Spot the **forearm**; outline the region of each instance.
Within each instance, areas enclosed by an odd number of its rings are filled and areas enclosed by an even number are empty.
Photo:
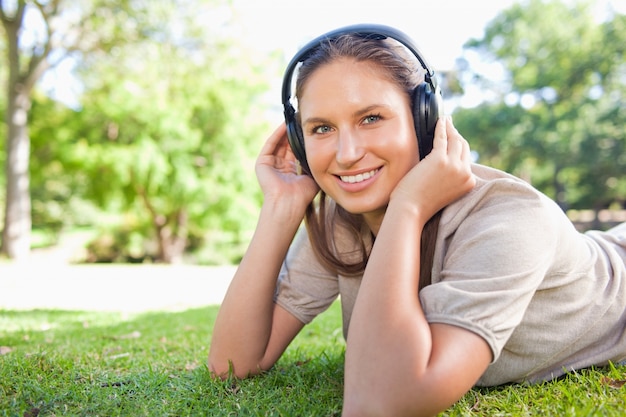
[[[442,324],[429,325],[422,309],[418,293],[420,270],[420,255],[421,235],[428,218],[472,189],[476,182],[471,170],[469,145],[453,126],[450,118],[446,118],[444,123],[437,123],[432,152],[406,174],[393,191],[364,275],[353,312],[347,341],[344,412],[345,416],[390,415],[403,416],[433,415],[442,411],[470,389],[491,359],[491,352],[483,339],[473,333],[455,326]]]
[[[248,373],[257,373],[265,355],[272,328],[273,311],[274,307],[273,298],[277,277],[289,246],[302,219],[302,215],[287,212],[283,207],[266,203],[262,208],[257,227],[246,252],[235,274],[220,308],[214,327],[209,357],[209,365],[216,374],[223,374],[229,371],[229,363],[233,366],[238,376],[244,376]]]
[[[427,372],[432,349],[432,339],[430,327],[424,316],[418,297],[418,290],[420,263],[420,237],[426,219],[422,219],[416,208],[410,205],[396,204],[392,202],[389,206],[383,223],[380,229],[364,275],[351,321],[346,354],[346,402],[374,402],[373,407],[391,403],[398,405],[408,398],[416,399],[421,393],[414,391]],[[379,399],[381,404],[374,404]]]

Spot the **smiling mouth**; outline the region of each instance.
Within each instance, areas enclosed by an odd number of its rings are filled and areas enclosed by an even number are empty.
[[[379,167],[378,169],[374,169],[368,172],[365,172],[360,174],[347,176],[339,176],[341,180],[341,181],[352,184],[354,183],[358,183],[366,180],[374,176],[379,170]]]

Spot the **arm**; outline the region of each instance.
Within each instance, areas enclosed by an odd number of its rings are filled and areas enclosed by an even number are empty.
[[[470,389],[491,361],[491,352],[486,342],[478,336],[461,328],[442,324],[429,324],[425,319],[418,295],[420,236],[425,223],[434,213],[471,189],[475,182],[470,170],[468,145],[453,127],[450,119],[444,123],[438,123],[433,152],[408,173],[393,192],[366,269],[353,313],[347,342],[344,415],[395,415],[433,415],[446,409]]]
[[[270,368],[303,326],[301,322],[273,302],[273,296],[279,271],[290,244],[302,220],[306,207],[317,192],[317,185],[310,177],[298,175],[295,171],[295,159],[288,146],[285,127],[283,123],[268,140],[257,160],[256,167],[257,176],[264,193],[264,199],[255,233],[228,289],[215,322],[209,356],[209,369],[219,377],[227,377],[231,369],[236,377],[245,377]]]

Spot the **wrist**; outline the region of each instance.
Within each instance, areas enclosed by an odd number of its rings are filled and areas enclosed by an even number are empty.
[[[399,196],[391,199],[387,208],[385,216],[386,218],[390,215],[396,218],[401,218],[410,221],[415,221],[416,226],[423,227],[430,218],[434,215],[436,211],[428,210],[425,205],[421,205],[417,202],[411,199],[405,198]]]
[[[263,202],[261,209],[261,216],[267,218],[272,219],[276,222],[286,226],[290,224],[295,224],[299,225],[302,221],[306,212],[307,204],[305,204],[292,198],[285,196],[279,197],[266,197]]]

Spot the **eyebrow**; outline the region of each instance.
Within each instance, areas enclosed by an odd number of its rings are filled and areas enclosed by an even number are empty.
[[[381,108],[386,109],[390,106],[383,104],[374,104],[358,110],[353,113],[351,117],[357,118],[364,115]],[[325,118],[321,117],[312,117],[308,118],[301,122],[302,126],[309,124],[325,124],[329,122],[329,120]]]

